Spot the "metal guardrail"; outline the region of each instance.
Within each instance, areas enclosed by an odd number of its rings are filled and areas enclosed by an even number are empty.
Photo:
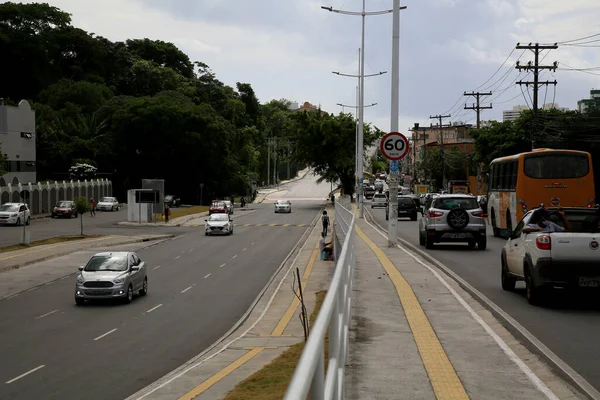
[[[313,326],[285,396],[284,400],[305,400],[308,394],[311,400],[340,399],[344,398],[344,390],[345,368],[348,348],[349,330],[351,319],[351,299],[355,266],[355,217],[352,211],[335,202],[335,217],[344,239],[340,254],[337,260],[333,277],[320,311]],[[327,374],[325,374],[325,337],[329,332],[329,340],[327,366]]]

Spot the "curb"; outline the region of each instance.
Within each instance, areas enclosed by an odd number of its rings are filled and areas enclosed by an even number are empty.
[[[150,222],[139,223],[131,221],[123,221],[116,223],[116,225],[123,226],[128,226],[151,227],[179,227],[183,224],[188,222],[194,219],[197,219],[208,215],[208,212],[201,212],[203,213],[192,214],[180,217],[177,218],[167,224],[163,222],[158,222],[154,223]]]
[[[0,267],[0,273],[6,272],[12,270],[17,269],[36,263],[63,256],[75,252],[71,249],[69,250],[65,250],[57,253],[19,264],[6,267]],[[141,242],[145,242],[167,240],[172,238],[176,235],[161,235],[160,237],[152,238],[141,238],[130,240],[125,240],[114,245],[122,245]],[[107,245],[98,243],[78,249],[77,251],[88,249],[103,247]],[[114,235],[107,235],[110,236],[116,236]]]
[[[456,273],[444,265],[444,264],[404,239],[398,237],[398,241],[406,248],[418,256],[427,261],[453,280],[496,318],[501,324],[505,328],[522,344],[530,351],[544,360],[553,371],[578,390],[588,398],[594,400],[600,400],[600,392],[572,368],[561,359],[523,326],[486,296],[467,282]],[[386,232],[379,223],[375,221],[371,213],[367,211],[368,216],[371,222],[384,232]]]
[[[191,359],[155,381],[126,398],[125,400],[141,400],[167,384],[181,377],[179,374],[185,374],[187,369],[191,370],[200,360],[237,331],[246,321],[251,315],[255,308],[281,272],[287,263],[295,253],[299,253],[308,240],[311,234],[316,227],[322,211],[323,207],[311,222],[307,229],[285,258],[259,293],[242,317],[222,336],[200,353]],[[241,336],[234,339],[223,347],[219,352],[215,353],[212,357],[227,349],[231,344],[241,338]],[[280,283],[287,277],[287,273],[281,279]],[[293,262],[288,271],[294,266]],[[275,294],[279,293],[278,289]]]

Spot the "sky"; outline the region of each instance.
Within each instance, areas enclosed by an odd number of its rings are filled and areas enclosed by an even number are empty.
[[[474,124],[476,112],[464,109],[465,103],[472,105],[474,98],[462,96],[465,91],[493,92],[492,96],[482,99],[482,106],[492,103],[493,109],[482,111],[482,120],[502,120],[502,111],[517,105],[531,105],[532,90],[515,84],[517,80],[532,81],[531,73],[515,70],[515,61],[526,64],[534,58],[530,50],[515,50],[517,43],[560,44],[558,49],[544,51],[541,56],[544,66],[559,62],[557,72],[543,71],[540,80],[558,81],[557,86],[542,87],[539,92],[540,104],[553,102],[576,110],[577,100],[588,98],[591,88],[600,88],[600,35],[579,40],[600,33],[600,0],[402,0],[400,39],[400,89],[399,130],[405,134],[416,122],[428,127],[431,115],[450,114],[444,123],[461,121]],[[302,104],[307,101],[331,113],[342,112],[338,103],[350,106],[345,112],[355,112],[357,78],[334,75],[333,71],[358,76],[358,54],[361,38],[361,17],[323,11],[321,5],[347,11],[361,11],[361,0],[44,0],[72,15],[73,25],[115,41],[123,41],[130,38],[148,38],[172,42],[189,55],[190,59],[208,64],[223,83],[235,87],[236,82],[250,82],[261,103],[283,98]],[[364,101],[377,106],[365,108],[365,120],[386,132],[390,130],[392,14],[365,17],[365,74],[388,73],[365,78]],[[366,12],[391,9],[393,0],[366,0]]]

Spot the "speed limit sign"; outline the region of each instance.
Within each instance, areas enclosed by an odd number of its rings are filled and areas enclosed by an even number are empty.
[[[409,143],[407,138],[402,134],[398,132],[390,132],[383,137],[380,144],[380,149],[383,155],[388,159],[393,161],[397,161],[402,159],[408,154],[409,148]]]

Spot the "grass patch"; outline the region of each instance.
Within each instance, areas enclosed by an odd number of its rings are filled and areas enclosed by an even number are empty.
[[[279,400],[283,398],[291,379],[304,347],[305,343],[303,342],[294,345],[285,351],[270,363],[265,366],[240,383],[226,396],[224,400],[244,400],[248,399],[261,400]],[[321,291],[316,293],[316,303],[315,308],[311,314],[309,319],[311,328],[315,321],[325,297],[327,291]],[[326,337],[325,349],[328,349],[328,337]]]
[[[0,253],[15,251],[38,246],[55,244],[59,243],[87,239],[99,238],[105,235],[75,235],[73,236],[59,236],[41,240],[36,241],[32,241],[29,245],[19,244],[2,247],[0,247]]]
[[[209,206],[194,206],[190,207],[171,209],[170,220],[181,217],[200,213],[209,211]],[[154,215],[157,220],[162,220],[162,212]]]

